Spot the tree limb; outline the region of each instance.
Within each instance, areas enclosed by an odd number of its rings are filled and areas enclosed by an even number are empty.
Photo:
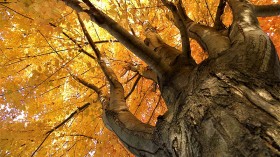
[[[191,63],[193,62],[187,62],[186,57],[183,57],[182,53],[181,52],[175,48],[165,43],[156,31],[156,30],[149,22],[145,22],[144,25],[146,38],[145,40],[145,44],[147,45],[157,53],[160,57],[161,62],[165,63],[165,64],[171,68],[177,65],[183,66],[181,65],[186,64],[184,65],[189,64],[190,66],[194,66],[195,65]]]
[[[90,83],[77,76],[71,74],[72,77],[77,81],[87,87],[95,91],[98,95],[101,94],[100,88],[99,88],[93,84]]]
[[[91,58],[95,60],[97,58],[85,50],[83,49],[82,45],[81,45],[73,38],[69,36],[66,32],[62,31],[62,34],[72,41],[74,44],[78,46],[80,52],[84,53],[86,55]],[[48,23],[53,27],[57,27],[55,24],[51,23]],[[95,42],[97,44],[100,42]],[[101,42],[102,44],[102,41]]]
[[[135,78],[135,77],[139,75],[139,73],[137,71],[132,77],[125,81],[125,84],[129,82]]]
[[[157,108],[160,104],[161,96],[161,94],[158,98],[158,100],[154,109],[153,110],[151,115],[148,121],[149,124],[151,120],[152,119]]]
[[[264,17],[275,16],[279,16],[280,14],[280,4],[273,4],[269,5],[255,5],[255,10],[257,18],[258,17]]]
[[[196,23],[188,17],[183,7],[182,8],[181,0],[179,1],[178,10],[175,5],[170,2],[166,0],[162,0],[162,2],[168,6],[172,12],[176,22],[176,17],[181,18],[181,22],[182,20],[185,27],[187,31],[188,37],[195,39],[200,45],[203,49],[209,53],[209,57],[215,57],[221,52],[229,48],[230,47],[230,43],[228,38],[224,36],[220,33],[214,29],[210,27],[201,25]],[[187,57],[190,57],[190,53],[189,56]]]
[[[199,24],[193,22],[189,27],[188,31],[191,38],[196,40],[203,49],[209,53],[209,58],[214,58],[218,56],[221,52],[229,48],[230,46],[230,42],[229,38],[223,35],[219,32],[213,28]]]
[[[280,66],[275,47],[267,34],[261,28],[255,12],[254,5],[249,2],[249,0],[245,0],[241,1],[237,0],[228,0],[229,6],[231,7],[233,14],[233,20],[230,31],[229,36],[231,41],[231,45],[238,46],[246,46],[246,51],[250,51],[250,55],[244,55],[243,59],[241,59],[245,67],[249,69],[257,69],[254,74],[259,74],[263,76],[279,78],[279,72],[280,74],[279,66]],[[255,49],[255,42],[260,47],[266,47],[259,49]],[[257,64],[253,64],[254,60]],[[251,70],[249,71],[254,73]]]
[[[249,32],[256,31],[263,34],[264,35],[263,31],[260,29],[258,20],[254,10],[254,6],[247,0],[242,1],[234,0],[228,0],[228,3],[231,8],[233,16],[233,21],[231,25],[231,28],[229,33],[229,37],[231,41],[231,43],[241,43],[245,42],[245,38]]]
[[[106,77],[110,83],[110,85],[117,86],[119,84],[117,80],[117,76],[115,74],[112,70],[112,69],[107,67],[107,66],[101,58],[101,53],[95,44],[92,38],[87,30],[87,29],[81,18],[79,14],[77,12],[78,19],[80,24],[82,28],[82,30],[87,39],[97,58],[98,63],[100,66]]]
[[[169,71],[170,69],[166,65],[159,61],[159,57],[148,47],[141,41],[132,35],[126,30],[122,27],[116,22],[108,16],[98,9],[88,0],[83,0],[83,1],[89,8],[90,9],[85,9],[80,6],[81,1],[80,3],[78,0],[61,0],[64,2],[70,7],[74,9],[78,12],[85,12],[90,16],[92,21],[109,32],[112,35],[121,43],[135,54],[145,62],[152,67],[152,68],[158,75],[162,75]]]
[[[76,107],[78,108],[73,112],[63,121],[52,129],[45,134],[49,134],[51,133],[57,129],[62,126],[77,114],[83,111],[87,108],[89,107],[90,103],[88,103],[84,104],[84,105],[80,107]]]
[[[98,44],[106,43],[115,42],[120,42],[117,40],[99,40],[101,41],[96,41],[93,43]]]
[[[157,83],[158,83],[157,77],[153,70],[148,67],[140,68],[142,67],[135,65],[137,66],[129,65],[128,69],[129,67],[129,71],[130,70],[139,74],[143,77],[147,79],[149,79]]]
[[[166,1],[168,0],[162,0],[163,4],[172,12],[175,22],[176,27],[179,29],[181,37],[182,43],[182,54],[187,57],[186,58],[188,63],[196,65],[195,64],[195,62],[191,55],[191,51],[189,37],[187,30],[186,23],[188,20],[189,19],[185,12],[185,10],[182,5],[182,1],[180,0],[177,7],[171,2]]]
[[[96,140],[96,139],[90,136],[82,134],[71,134],[67,136],[79,137],[82,137],[87,138],[92,140]]]
[[[223,23],[221,17],[223,15],[225,6],[226,6],[226,1],[224,0],[220,0],[219,4],[217,8],[215,20],[214,24],[214,28],[217,30],[222,30],[226,28],[226,27]]]
[[[79,15],[78,14],[78,19],[85,35],[88,41],[96,55],[96,58],[102,70],[110,84],[110,100],[106,99],[102,94],[99,94],[100,99],[104,110],[103,115],[103,119],[104,123],[109,129],[113,130],[115,134],[119,137],[124,144],[127,145],[129,150],[136,153],[136,154],[142,151],[150,153],[155,153],[159,149],[157,145],[152,141],[153,137],[153,134],[155,127],[144,123],[137,119],[129,110],[126,104],[123,87],[121,83],[119,82],[117,77],[113,70],[102,61],[102,55],[100,51],[96,46],[93,41]]]
[[[9,7],[3,4],[6,4],[4,3],[0,3],[0,5],[6,8],[7,8],[12,11],[28,19],[33,21],[34,19],[27,16]]]

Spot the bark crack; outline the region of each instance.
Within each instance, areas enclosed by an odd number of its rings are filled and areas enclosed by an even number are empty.
[[[214,74],[216,77],[223,81],[231,87],[236,90],[243,94],[250,102],[265,112],[269,115],[271,116],[276,120],[280,122],[280,106],[274,106],[274,105],[267,102],[262,98],[240,82],[238,82],[239,84],[237,85],[233,84],[228,77],[220,73],[216,74]]]

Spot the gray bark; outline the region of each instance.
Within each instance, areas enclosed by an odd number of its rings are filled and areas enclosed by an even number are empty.
[[[97,24],[106,29],[134,53],[146,61],[156,73],[161,93],[168,108],[168,112],[163,116],[159,117],[155,127],[143,123],[135,118],[129,111],[126,105],[123,88],[112,70],[101,61],[98,50],[92,41],[92,47],[95,52],[101,67],[110,84],[110,101],[105,96],[101,97],[104,109],[104,121],[106,126],[116,134],[127,148],[137,156],[149,156],[168,157],[174,156],[178,157],[217,156],[280,156],[280,63],[273,44],[259,26],[254,6],[247,1],[231,0],[227,1],[233,11],[233,22],[227,34],[222,34],[216,29],[196,24],[187,17],[179,19],[185,21],[180,24],[180,28],[185,25],[188,36],[197,40],[204,49],[208,51],[210,57],[199,65],[193,64],[188,64],[184,54],[162,41],[154,29],[146,29],[147,39],[145,45],[133,36],[128,36],[124,29],[110,19],[100,11],[92,6],[88,0],[83,0],[91,9],[85,10],[78,6],[79,1],[71,1],[65,0],[70,6],[79,11],[84,11],[89,14]],[[91,40],[87,32],[87,39]],[[144,50],[154,54],[147,54]]]

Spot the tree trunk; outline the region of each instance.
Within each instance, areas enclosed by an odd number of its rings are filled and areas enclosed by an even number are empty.
[[[276,156],[280,154],[280,129],[279,125],[280,119],[280,108],[279,104],[280,94],[280,85],[279,81],[267,80],[267,78],[258,76],[253,76],[247,72],[245,73],[237,69],[233,70],[237,66],[238,62],[232,63],[231,68],[227,67],[220,67],[219,63],[210,60],[204,63],[197,68],[193,70],[191,74],[187,70],[183,70],[177,73],[174,77],[162,84],[162,95],[169,104],[174,104],[164,116],[159,118],[155,135],[156,142],[162,147],[167,156],[179,156],[183,157],[192,156],[270,156]]]
[[[90,9],[84,9],[80,5],[81,1],[73,0],[64,0],[66,4],[78,11],[87,13],[93,21],[116,37],[120,42],[148,64],[156,74],[161,92],[169,111],[159,118],[155,127],[143,123],[134,117],[129,111],[126,105],[123,87],[111,69],[101,62],[101,57],[98,57],[100,65],[110,84],[110,100],[106,101],[103,96],[104,118],[105,125],[114,132],[128,149],[137,156],[179,157],[194,157],[201,156],[205,157],[250,156],[280,156],[280,67],[278,58],[273,44],[259,26],[254,6],[245,0],[227,0],[233,14],[233,22],[230,29],[224,34],[220,33],[222,24],[218,17],[217,25],[219,29],[212,28],[195,23],[182,12],[185,8],[178,7],[166,0],[162,0],[165,5],[169,7],[175,18],[175,25],[180,28],[180,32],[197,41],[209,54],[209,58],[198,65],[193,62],[189,55],[189,43],[185,43],[184,54],[163,42],[155,30],[148,25],[145,30],[147,39],[145,43],[134,37],[109,17],[99,10],[88,0],[82,0]],[[100,54],[95,46],[91,44],[94,51]],[[224,3],[220,3],[218,10],[224,7]],[[184,42],[188,41],[185,35]]]
[[[209,59],[196,67],[192,68],[183,64],[175,65],[177,70],[168,77],[160,79],[159,84],[163,97],[169,108],[168,112],[164,116],[159,117],[154,134],[153,140],[159,148],[154,152],[147,152],[133,148],[127,145],[128,149],[138,156],[168,156],[193,157],[202,156],[206,157],[213,156],[220,156],[224,157],[229,156],[280,156],[280,82],[279,61],[274,49],[273,44],[265,37],[258,34],[248,39],[248,42],[236,45],[225,51],[217,58]],[[263,67],[266,50],[270,50],[269,64],[267,68]],[[269,67],[269,70],[264,70]]]

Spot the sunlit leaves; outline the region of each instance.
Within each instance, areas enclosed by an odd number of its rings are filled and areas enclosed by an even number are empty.
[[[96,60],[89,57],[82,53],[81,48],[93,55],[94,54],[83,34],[75,13],[71,8],[65,6],[61,1],[45,0],[24,0],[20,1],[6,0],[12,3],[0,5],[0,87],[0,156],[30,156],[38,147],[46,137],[47,133],[80,107],[88,102],[92,105],[85,110],[78,113],[66,123],[57,129],[49,136],[36,153],[37,156],[60,156],[64,155],[73,156],[126,156],[130,155],[119,142],[118,138],[104,127],[102,120],[102,107],[95,92],[77,82],[71,75],[78,76],[95,85],[101,89],[104,94],[108,93],[108,84]],[[156,117],[162,114],[167,110],[163,101],[156,83],[142,77],[136,82],[141,70],[146,69],[146,64],[130,52],[103,29],[92,23],[87,15],[81,14],[83,20],[93,39],[105,57],[105,62],[113,68],[125,90],[125,94],[130,93],[134,85],[135,88],[127,99],[130,110],[138,118],[144,122],[155,125]],[[180,37],[179,32],[172,22],[172,18],[168,9],[162,5],[161,1],[133,0],[100,0],[92,1],[95,5],[115,20],[132,34],[140,39],[144,39],[143,22],[148,21],[155,27],[163,40],[172,46],[181,49]],[[183,2],[188,15],[196,22],[212,26],[218,1],[214,0],[184,0]],[[259,19],[261,26],[273,40],[279,53],[279,17]],[[205,59],[207,55],[195,42],[191,41],[192,54],[198,63]],[[226,26],[230,26],[232,18],[228,7],[223,18]],[[128,65],[136,66],[140,69],[139,73],[129,70]],[[264,4],[271,3],[271,0],[252,2],[256,4]]]

